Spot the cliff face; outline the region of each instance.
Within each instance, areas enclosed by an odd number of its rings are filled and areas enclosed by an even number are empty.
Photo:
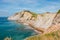
[[[12,16],[8,17],[8,20],[19,20],[20,16],[20,13],[17,13]]]
[[[42,35],[39,35],[27,38],[26,40],[56,40],[54,39],[59,40],[60,40],[60,11],[57,13],[49,13],[49,12],[42,14],[35,14],[32,12],[25,10],[24,11],[16,13],[16,14],[10,17],[8,17],[8,20],[16,20],[16,21],[25,25],[29,25],[30,27],[39,32],[42,32]],[[56,35],[56,33],[57,33],[57,34]]]
[[[27,11],[29,10],[24,10],[24,11],[16,13],[16,14],[10,17],[8,17],[8,20],[16,20],[16,21],[25,25],[29,25],[30,26],[35,30],[40,31],[44,31],[49,28],[51,27],[49,26],[55,25],[59,23],[60,23],[60,14],[56,13],[49,13],[49,12],[42,14],[36,14],[33,12]]]
[[[21,11],[23,12],[19,12],[15,14],[10,17],[8,17],[8,20],[21,20],[19,19],[29,20],[31,18],[32,14],[30,12],[26,11]]]
[[[57,13],[54,18],[52,22],[52,25],[45,30],[43,34],[32,36],[25,39],[26,40],[60,40],[60,13]]]
[[[37,19],[34,24],[36,27],[39,27],[47,29],[47,28],[51,26],[53,20],[56,14],[50,13],[46,13],[44,14],[39,15],[38,13]]]
[[[53,24],[56,25],[56,24],[60,24],[60,13],[56,15],[53,21]]]

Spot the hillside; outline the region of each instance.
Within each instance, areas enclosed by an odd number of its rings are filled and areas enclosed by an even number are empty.
[[[60,30],[57,30],[57,31],[49,33],[43,35],[39,35],[26,38],[25,40],[60,40]]]
[[[60,40],[60,24],[56,24],[58,25],[53,25],[52,27],[48,29],[42,34],[35,35],[35,36],[28,37],[24,40]]]

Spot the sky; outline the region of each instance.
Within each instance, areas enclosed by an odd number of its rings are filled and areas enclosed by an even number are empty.
[[[57,12],[60,8],[60,0],[0,0],[0,17],[10,16],[17,12],[19,12],[23,10],[28,10],[38,13],[51,12]]]

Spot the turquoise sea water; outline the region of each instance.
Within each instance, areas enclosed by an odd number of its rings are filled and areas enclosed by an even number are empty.
[[[35,35],[35,32],[32,30],[31,29],[27,29],[24,27],[27,27],[21,24],[15,23],[17,22],[7,20],[7,17],[0,17],[0,40],[4,40],[4,38],[9,37],[10,37],[14,40],[23,40],[27,37],[34,35]]]

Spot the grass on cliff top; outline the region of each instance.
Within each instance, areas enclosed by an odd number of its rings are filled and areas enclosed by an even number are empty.
[[[25,10],[23,11],[28,12],[32,14],[34,16],[32,17],[37,17],[37,13],[29,11],[30,10]]]
[[[30,13],[34,16],[31,16],[37,18],[37,13],[32,12]]]
[[[60,40],[60,31],[59,30],[54,32],[53,32],[42,35],[33,36],[26,39],[27,40]]]

